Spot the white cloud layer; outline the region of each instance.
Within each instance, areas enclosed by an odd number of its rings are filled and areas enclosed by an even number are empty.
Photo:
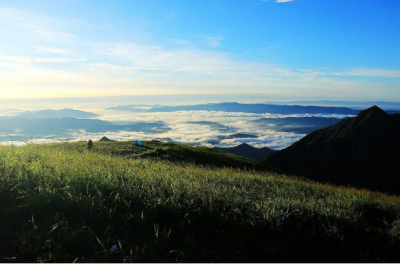
[[[265,117],[272,118],[295,117],[313,116],[326,117],[346,117],[339,115],[313,115],[309,114],[299,115],[255,114],[251,113],[233,112],[195,111],[191,111],[144,113],[123,112],[100,109],[90,109],[94,112],[100,114],[100,119],[117,123],[136,122],[154,122],[161,121],[166,123],[172,130],[156,134],[148,134],[141,132],[130,132],[122,131],[102,133],[88,133],[83,130],[77,131],[73,131],[69,137],[65,137],[54,139],[44,138],[34,139],[38,142],[61,141],[76,141],[92,139],[97,140],[105,136],[111,139],[118,140],[132,140],[136,139],[147,140],[151,140],[155,138],[169,138],[176,142],[192,145],[201,145],[211,147],[213,146],[210,142],[220,142],[215,146],[224,147],[231,147],[236,146],[242,143],[247,143],[255,147],[267,147],[275,149],[281,149],[287,147],[300,139],[305,135],[286,132],[279,132],[275,131],[270,127],[262,127],[249,121]],[[236,133],[245,133],[257,136],[257,138],[247,138],[221,139],[225,136],[231,135]],[[194,121],[206,121],[221,124],[219,126],[195,124],[189,123]],[[0,137],[3,142],[10,142],[11,136]],[[13,113],[12,109],[6,113]],[[17,140],[17,144],[22,143]]]

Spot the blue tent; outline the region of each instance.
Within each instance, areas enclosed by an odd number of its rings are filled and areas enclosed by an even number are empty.
[[[137,145],[135,146],[143,146],[143,142],[139,140],[134,140],[136,141],[133,141],[131,145],[133,146]]]

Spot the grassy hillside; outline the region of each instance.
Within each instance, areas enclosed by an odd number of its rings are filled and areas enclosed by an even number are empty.
[[[106,154],[107,150],[87,151],[75,148],[77,144],[45,145],[32,145],[25,147],[0,147],[0,261],[8,261],[2,257],[16,257],[16,262],[104,262],[109,261],[124,262],[194,262],[222,262],[315,261],[344,262],[385,261],[398,262],[400,258],[400,201],[398,197],[371,192],[330,186],[272,174],[267,172],[253,172],[224,168],[218,169],[190,164],[178,164],[163,160],[129,158]],[[108,251],[115,244],[117,249],[113,254]]]
[[[130,142],[95,142],[91,151],[98,153],[109,154],[115,156],[122,156],[133,159],[142,158],[146,158],[162,160],[167,160],[176,163],[192,163],[198,165],[208,165],[214,167],[226,167],[253,170],[268,171],[275,170],[258,162],[234,155],[228,153],[224,153],[216,150],[201,146],[195,147],[181,144],[161,142],[159,141],[144,141],[144,146],[132,146]],[[48,144],[46,146],[54,149],[83,152],[87,151],[87,142],[76,142],[74,143]]]

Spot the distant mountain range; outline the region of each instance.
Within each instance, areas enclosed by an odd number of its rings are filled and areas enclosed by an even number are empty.
[[[223,125],[223,124],[217,122],[207,121],[189,121],[185,123],[189,124],[198,125],[207,126],[214,130],[218,130],[224,132],[231,132],[235,131],[235,129],[231,127]]]
[[[313,132],[291,146],[266,158],[264,164],[281,169],[289,173],[310,178],[316,180],[343,185],[350,185],[388,192],[400,193],[400,176],[399,172],[400,150],[400,114],[390,115],[378,107],[374,106],[361,112],[357,117],[345,119],[330,127]]]
[[[225,148],[214,147],[215,150],[218,150],[224,152],[233,154],[254,160],[257,160],[277,152],[273,150],[266,147],[262,148],[256,148],[249,145],[245,143],[242,144],[235,147]]]
[[[77,110],[71,109],[65,108],[67,109],[58,110],[54,110],[50,109],[23,113],[16,116],[14,116],[14,118],[16,117],[32,119],[47,119],[54,118],[58,119],[67,118],[76,118],[80,119],[87,118],[93,118],[98,117],[98,115],[93,113]]]
[[[171,130],[164,122],[133,122],[126,124],[116,124],[111,122],[95,119],[58,118],[40,119],[31,119],[18,117],[12,118],[8,117],[6,118],[0,118],[0,139],[5,137],[10,139],[10,137],[14,140],[24,140],[31,137],[43,137],[43,136],[51,138],[64,137],[69,136],[71,132],[82,130],[84,130],[89,133],[100,133],[117,131],[142,132],[152,134],[165,132]]]
[[[354,109],[365,109],[375,105],[387,111],[390,110],[397,110],[397,112],[400,108],[400,102],[395,102],[373,101],[368,101],[364,102],[360,101],[345,101],[325,100],[319,100],[315,101],[301,101],[279,102],[275,102],[275,104],[280,104],[299,105],[326,106],[332,107],[330,106],[339,107],[348,107]]]
[[[342,119],[337,118],[315,117],[283,117],[281,118],[264,118],[253,120],[249,120],[249,122],[262,128],[266,130],[271,130],[281,132],[289,132],[299,134],[307,134],[319,129],[327,127],[335,124]],[[217,122],[203,121],[189,121],[188,124],[207,126],[214,130],[217,130],[223,132],[234,132],[236,128],[227,126]],[[223,136],[219,137],[219,140],[227,139],[240,138],[256,138],[257,136],[241,133],[228,136]]]
[[[241,139],[248,138],[258,138],[258,136],[252,134],[244,133],[238,133],[230,135],[226,136],[219,137],[222,139],[232,139],[243,138]]]
[[[312,117],[289,117],[285,118],[263,118],[251,121],[251,122],[259,125],[267,130],[272,130],[282,132],[291,132],[301,134],[307,134],[319,129],[327,127],[335,124],[342,119],[335,118]]]
[[[113,107],[107,109],[114,110],[140,112],[166,112],[202,110],[207,111],[217,111],[234,112],[257,113],[287,114],[331,114],[354,115],[358,114],[359,111],[344,107],[333,107],[311,106],[289,105],[260,104],[245,104],[234,102],[228,102],[224,103],[215,103],[194,105],[174,106],[163,106],[159,105],[146,107],[135,105],[129,105]]]

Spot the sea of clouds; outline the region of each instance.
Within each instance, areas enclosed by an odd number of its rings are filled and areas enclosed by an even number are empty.
[[[247,143],[255,147],[267,147],[275,149],[281,149],[289,146],[306,135],[286,132],[279,132],[275,131],[271,128],[261,127],[251,121],[263,118],[305,117],[315,116],[341,118],[348,117],[347,115],[305,114],[287,115],[263,113],[264,114],[237,112],[207,111],[189,111],[167,112],[142,113],[113,111],[109,110],[97,111],[102,120],[123,123],[133,121],[143,121],[152,122],[161,121],[166,123],[172,129],[170,131],[154,135],[147,134],[140,132],[126,132],[122,131],[109,133],[105,136],[117,140],[130,140],[135,139],[150,140],[156,138],[172,139],[175,142],[193,145],[201,145],[210,147],[214,146],[223,147],[230,147],[238,145],[242,143]],[[237,133],[248,133],[259,137],[257,138],[244,138],[226,139],[220,140],[221,137],[231,135]],[[85,140],[88,138],[101,138],[104,134],[89,134],[80,132],[75,135],[79,140]],[[199,124],[193,123],[202,121],[213,122],[213,124]],[[212,145],[210,142],[219,141],[219,144]]]
[[[30,142],[41,143],[72,141],[87,141],[88,139],[97,140],[105,136],[111,139],[120,141],[161,139],[166,141],[170,140],[174,142],[192,145],[199,145],[211,147],[231,147],[236,146],[242,143],[246,143],[256,147],[268,147],[277,150],[287,147],[306,135],[287,132],[280,132],[274,131],[273,127],[262,127],[252,122],[253,120],[264,118],[305,117],[315,116],[340,118],[349,117],[345,115],[307,114],[286,115],[263,113],[264,114],[237,112],[205,111],[152,112],[151,113],[141,112],[124,112],[112,110],[100,109],[89,109],[93,112],[100,115],[98,119],[109,121],[119,124],[126,124],[130,122],[164,122],[172,130],[154,134],[150,134],[142,132],[132,132],[122,131],[102,133],[89,133],[84,130],[71,130],[68,136],[58,137],[54,135],[38,138],[32,137],[21,140],[20,136],[17,140],[13,140],[11,135],[0,135],[1,144],[7,144],[22,145]],[[257,136],[257,138],[245,138],[223,139],[225,137],[236,133],[244,133]],[[0,116],[11,116],[23,112],[22,110],[4,109],[0,111]]]

